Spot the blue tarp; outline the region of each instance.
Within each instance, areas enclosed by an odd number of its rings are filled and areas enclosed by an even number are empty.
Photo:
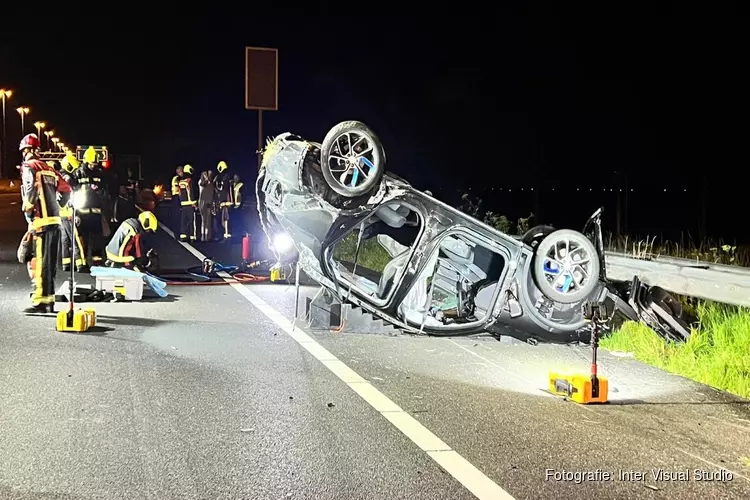
[[[122,268],[116,268],[97,266],[91,268],[90,274],[96,277],[97,275],[104,276],[131,277],[131,278],[138,277],[142,278],[147,286],[160,297],[164,297],[168,296],[168,292],[165,290],[167,283],[160,279],[148,274]]]

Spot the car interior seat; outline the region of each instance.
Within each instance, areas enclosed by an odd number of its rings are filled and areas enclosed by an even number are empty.
[[[464,241],[456,237],[448,236],[441,241],[440,248],[447,257],[441,260],[441,268],[445,267],[464,277],[473,283],[487,278],[487,274],[474,263],[475,257],[475,253],[471,246]],[[453,279],[453,273],[449,273],[445,276]],[[446,271],[440,270],[441,274]]]
[[[406,222],[409,211],[407,207],[399,207],[396,203],[391,205],[384,205],[377,209],[376,216],[389,226],[397,229],[402,227]],[[396,209],[406,209],[406,214],[403,214],[403,210],[400,212]]]

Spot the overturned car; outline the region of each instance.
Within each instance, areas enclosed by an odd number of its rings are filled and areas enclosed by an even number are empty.
[[[407,181],[385,171],[386,154],[377,136],[362,122],[346,121],[332,128],[320,144],[289,133],[281,134],[266,144],[256,186],[260,222],[278,259],[283,263],[298,261],[305,273],[342,301],[348,301],[406,331],[439,336],[451,336],[484,333],[510,336],[528,341],[563,343],[590,341],[590,327],[583,313],[583,305],[592,302],[605,303],[613,314],[607,325],[611,328],[626,320],[643,321],[667,339],[680,340],[689,337],[693,319],[682,310],[680,303],[661,288],[644,286],[635,276],[630,283],[614,283],[606,278],[601,223],[601,209],[595,212],[580,231],[542,226],[534,227],[520,239],[497,230],[411,186]]]

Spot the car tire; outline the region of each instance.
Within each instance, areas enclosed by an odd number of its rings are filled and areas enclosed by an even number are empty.
[[[526,245],[530,247],[535,250],[538,246],[541,241],[547,236],[556,230],[553,226],[547,225],[537,225],[528,230],[522,237],[522,242]]]
[[[552,232],[542,239],[536,247],[532,270],[534,281],[544,295],[555,302],[566,304],[576,303],[585,300],[594,290],[597,286],[599,278],[600,266],[599,256],[593,243],[584,235],[577,231],[565,229]],[[581,259],[588,259],[585,279],[581,287],[564,291],[558,290],[554,283],[555,279],[551,281],[547,278],[553,275],[544,269],[550,253],[556,246],[560,249],[560,244],[566,242],[576,248],[581,248],[580,252],[586,255]]]
[[[332,190],[342,196],[349,198],[355,198],[366,194],[376,189],[379,185],[385,170],[386,159],[384,149],[378,137],[364,123],[357,121],[345,121],[332,128],[325,137],[321,145],[321,167],[324,178]],[[365,180],[353,186],[346,185],[340,178],[350,172],[347,171],[332,171],[334,167],[345,168],[337,165],[338,156],[353,160],[359,159],[361,164],[368,168]],[[355,144],[364,139],[371,154],[357,155],[348,151]],[[357,164],[357,172],[351,176],[358,179],[365,171]],[[347,150],[342,152],[342,146]]]

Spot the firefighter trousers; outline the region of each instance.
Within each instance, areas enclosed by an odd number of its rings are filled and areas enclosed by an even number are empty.
[[[58,251],[60,244],[60,228],[53,226],[47,228],[43,231],[38,232],[35,236],[34,249],[35,268],[34,271],[34,292],[32,295],[32,301],[34,305],[46,305],[55,303],[55,285],[54,281],[57,269]]]
[[[185,205],[181,207],[180,240],[185,241],[189,239],[195,241],[197,237],[197,226],[195,205]]]
[[[230,211],[232,207],[229,203],[221,202],[220,213],[221,228],[223,229],[223,238],[227,239],[231,238],[230,217]]]
[[[73,222],[71,218],[62,218],[61,245],[62,260],[63,270],[69,269],[72,262],[73,256]],[[83,243],[78,230],[75,230],[75,263],[76,267],[86,266],[86,261]]]
[[[174,231],[175,238],[179,238],[177,229],[181,228],[182,220],[182,209],[180,200],[179,195],[173,195],[171,204],[170,213],[170,217],[172,220],[172,227]]]
[[[105,250],[105,243],[103,233],[102,214],[85,214],[80,217],[80,228],[79,228],[84,250],[82,256],[91,266],[100,266],[104,264]],[[90,261],[88,258],[89,251],[91,256]]]

